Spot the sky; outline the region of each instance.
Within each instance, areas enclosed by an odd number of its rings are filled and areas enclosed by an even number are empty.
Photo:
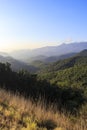
[[[45,46],[58,45],[64,42],[68,42],[67,43],[75,41],[87,41],[87,0],[0,0],[0,51],[10,51],[18,49],[26,49],[31,48],[29,49]]]

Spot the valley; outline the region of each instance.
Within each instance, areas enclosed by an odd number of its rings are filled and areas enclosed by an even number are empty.
[[[4,130],[13,130],[13,125],[15,130],[61,130],[78,130],[76,129],[86,130],[87,128],[87,121],[86,123],[87,117],[87,49],[86,49],[76,53],[72,53],[63,55],[56,57],[56,61],[54,56],[48,58],[45,56],[41,56],[41,55],[36,57],[37,59],[34,58],[30,63],[29,60],[26,62],[16,59],[10,56],[2,55],[0,57],[0,89],[1,87],[0,96],[1,100],[0,101],[0,114],[1,112],[0,119],[1,120],[0,127]],[[16,117],[16,113],[20,114],[18,115],[20,116]],[[9,120],[11,124],[9,126],[8,120]],[[16,104],[20,104],[21,108]],[[26,111],[25,112],[24,107],[26,107]],[[40,113],[38,115],[38,109]],[[2,96],[2,95],[7,95],[3,97]],[[43,116],[43,111],[44,113],[44,119]],[[21,104],[18,102],[22,102],[22,104]],[[2,119],[3,117],[3,121],[2,123]],[[23,110],[20,109],[23,108]],[[50,58],[50,63],[49,61]],[[14,113],[13,115],[11,114]],[[15,122],[12,121],[14,120]]]

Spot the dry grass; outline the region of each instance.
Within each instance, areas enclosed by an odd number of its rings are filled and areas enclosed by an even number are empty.
[[[67,117],[65,113],[59,114],[61,113],[55,110],[54,112],[53,106],[50,106],[49,110],[47,110],[45,109],[43,101],[39,101],[37,105],[34,104],[30,99],[26,99],[23,97],[19,95],[15,95],[10,93],[11,92],[7,92],[4,90],[0,90],[0,130],[87,130],[87,119],[83,119],[82,117],[78,117],[76,118],[67,114]]]

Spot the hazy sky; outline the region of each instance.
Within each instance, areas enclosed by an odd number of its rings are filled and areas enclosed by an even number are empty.
[[[18,49],[32,48],[44,46],[53,45],[57,45],[62,42],[67,41],[87,41],[87,0],[0,0],[0,51],[6,51]]]

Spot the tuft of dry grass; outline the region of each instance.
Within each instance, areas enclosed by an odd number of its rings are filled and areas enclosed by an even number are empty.
[[[68,114],[67,115],[63,113],[61,114],[59,111],[55,110],[54,111],[54,106],[50,106],[49,109],[46,109],[44,101],[39,100],[37,104],[34,104],[30,99],[26,99],[22,96],[20,95],[16,95],[6,91],[2,89],[0,89],[0,130],[87,130],[87,119],[83,119],[81,115],[81,118],[80,116],[76,118]]]

